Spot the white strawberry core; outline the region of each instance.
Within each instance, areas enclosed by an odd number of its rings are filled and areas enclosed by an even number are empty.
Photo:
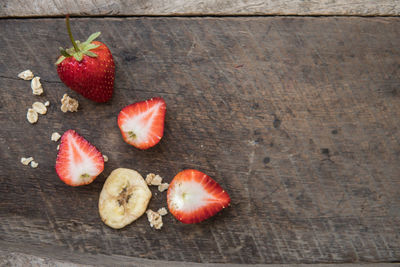
[[[130,137],[130,131],[136,136],[131,140],[137,143],[147,143],[151,140],[148,139],[154,119],[158,113],[158,111],[162,105],[162,103],[158,103],[147,109],[143,112],[135,116],[125,120],[125,121],[121,127],[123,131],[127,134],[128,138]],[[161,139],[160,135],[155,138]],[[147,106],[148,104],[146,100]]]
[[[173,189],[172,196],[172,203],[177,210],[182,210],[186,212],[194,212],[199,208],[205,205],[209,202],[213,202],[215,198],[203,188],[203,186],[197,182],[191,181],[176,184]]]
[[[99,170],[98,169],[94,156],[88,156],[93,151],[85,152],[83,151],[73,138],[70,138],[69,141],[71,146],[73,146],[79,154],[81,159],[81,162],[76,162],[73,153],[69,153],[69,163],[70,161],[69,169],[71,176],[71,180],[77,183],[88,181],[90,181],[92,177],[97,175]],[[95,148],[91,147],[90,150],[95,150]],[[93,155],[97,155],[94,152]]]

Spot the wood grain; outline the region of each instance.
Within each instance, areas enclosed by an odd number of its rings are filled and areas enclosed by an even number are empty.
[[[114,255],[164,261],[211,263],[314,263],[391,262],[400,260],[400,90],[400,18],[259,18],[142,18],[74,19],[71,23],[77,39],[83,40],[91,33],[101,29],[101,39],[110,47],[116,62],[116,76],[115,95],[109,104],[96,104],[72,92],[59,81],[54,65],[59,47],[68,44],[68,36],[59,34],[65,28],[63,19],[0,19],[0,120],[2,127],[0,138],[0,233],[1,247],[15,247],[50,257],[57,255],[57,260],[69,260],[72,255]],[[168,182],[182,169],[195,168],[207,173],[231,194],[232,206],[206,222],[195,225],[182,225],[169,214],[161,231],[152,230],[144,216],[123,230],[112,230],[102,223],[97,212],[98,196],[107,175],[117,167],[134,168],[144,175],[150,172],[158,173]],[[93,184],[78,188],[68,187],[59,180],[54,170],[57,144],[49,140],[53,131],[63,132],[70,128],[75,129],[109,157],[105,170]],[[167,110],[165,134],[159,145],[147,151],[139,151],[123,142],[116,124],[116,115],[126,104],[160,95],[166,100]],[[16,78],[18,73],[28,68],[42,78],[45,96],[36,97],[30,94],[30,83]],[[25,118],[27,108],[36,100],[52,102],[48,114],[40,117],[37,125],[30,125]],[[63,114],[60,110],[60,99],[65,92],[79,99],[81,106],[79,113]],[[166,193],[155,193],[149,208],[156,209],[166,205]],[[18,159],[25,156],[33,156],[39,163],[38,170],[23,166]]]
[[[57,260],[53,253],[52,258],[17,252],[12,252],[0,250],[0,266],[16,266],[20,267],[27,266],[54,267],[73,267],[106,266],[129,266],[152,267],[206,267],[242,267],[244,264],[224,264],[220,263],[208,264],[186,262],[166,261],[152,260],[120,256],[115,255],[111,256],[105,255],[91,255],[85,254],[81,255],[78,253],[71,254],[69,260]],[[332,264],[254,264],[253,267],[332,267]],[[395,263],[349,263],[351,264],[341,263],[334,266],[345,267],[398,267],[399,265]],[[76,259],[79,259],[80,263],[75,263]]]
[[[100,16],[136,15],[140,16],[147,15],[219,15],[329,15],[374,16],[396,16],[400,15],[400,0],[382,0],[378,1],[372,0],[323,0],[319,1],[305,0],[283,0],[279,1],[271,0],[233,0],[229,1],[217,0],[206,0],[202,1],[190,0],[181,0],[165,1],[151,0],[147,1],[137,0],[96,0],[82,1],[66,0],[62,1],[56,0],[39,0],[25,1],[22,5],[20,1],[8,0],[3,0],[0,4],[0,17],[12,17],[16,16],[20,17],[33,16],[58,16],[68,14],[87,16],[97,15]]]

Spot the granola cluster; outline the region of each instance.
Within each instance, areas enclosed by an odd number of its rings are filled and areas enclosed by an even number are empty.
[[[153,173],[151,173],[147,175],[145,180],[148,185],[151,185],[158,186],[158,190],[161,192],[162,192],[168,189],[169,185],[168,183],[162,183],[162,177]]]
[[[152,211],[154,210],[149,209],[146,211],[147,217],[151,227],[155,228],[155,229],[159,230],[162,228],[163,224],[162,220],[162,216],[164,216],[168,213],[166,209],[163,207],[164,208],[160,208],[157,212]]]
[[[65,113],[69,111],[70,112],[77,112],[79,104],[77,100],[71,97],[70,97],[66,94],[64,94],[61,100],[61,111]]]

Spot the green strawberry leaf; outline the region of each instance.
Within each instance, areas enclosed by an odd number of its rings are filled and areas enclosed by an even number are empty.
[[[102,32],[97,32],[92,34],[91,34],[88,39],[83,43],[85,44],[89,44],[97,38],[101,33]]]
[[[93,57],[97,57],[98,55],[93,52],[89,51],[84,51],[83,53],[88,56]]]
[[[82,52],[77,52],[73,54],[73,57],[79,62],[82,60],[83,56]]]
[[[55,64],[57,65],[61,63],[66,57],[64,56],[60,56],[56,62]]]
[[[88,44],[84,46],[84,50],[91,50],[96,48],[100,46],[101,45],[98,45],[90,43],[91,44]]]
[[[60,48],[60,52],[62,56],[60,56],[56,63],[56,64],[60,64],[64,59],[69,57],[73,57],[79,62],[83,60],[84,55],[86,55],[90,57],[97,57],[97,54],[89,50],[95,49],[101,45],[92,44],[91,42],[97,38],[101,33],[99,32],[94,33],[90,35],[88,39],[84,42],[82,43],[79,41],[74,39],[72,34],[70,25],[69,20],[69,15],[67,15],[66,18],[66,25],[69,37],[73,46],[72,48],[66,49]]]
[[[60,47],[59,50],[60,48],[60,52],[62,56],[66,57],[70,57],[71,56],[67,51]]]

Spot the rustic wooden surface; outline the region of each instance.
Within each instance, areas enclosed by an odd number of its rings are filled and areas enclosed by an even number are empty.
[[[54,65],[59,47],[68,43],[63,19],[0,19],[0,120],[2,128],[0,138],[0,247],[19,248],[18,252],[49,256],[57,255],[58,260],[68,260],[77,255],[117,255],[162,261],[230,263],[292,263],[391,262],[400,260],[400,45],[400,18],[259,18],[131,18],[73,19],[72,25],[76,38],[82,40],[91,32],[102,30],[101,40],[107,43],[116,60],[116,78],[115,95],[109,104],[95,104],[72,92],[59,81]],[[183,168],[197,168],[215,179],[231,194],[232,206],[206,222],[195,225],[182,225],[169,214],[161,231],[151,229],[145,216],[122,230],[112,230],[102,223],[97,212],[98,196],[107,175],[117,167],[134,168],[144,175],[150,172],[158,173],[168,182]],[[59,180],[54,169],[57,144],[49,140],[53,131],[63,132],[70,128],[75,129],[109,157],[105,170],[92,185],[76,188],[68,187]],[[159,145],[147,151],[139,151],[123,142],[116,124],[116,115],[126,104],[161,95],[167,102],[166,133]],[[25,118],[27,108],[36,100],[52,102],[48,114],[40,117],[37,125],[30,125]],[[28,68],[42,78],[45,95],[38,97],[31,94],[30,83],[17,78],[18,73]],[[60,110],[60,99],[65,92],[79,99],[81,105],[78,113],[63,114]],[[154,195],[149,208],[156,209],[166,205],[166,193],[159,193],[152,187]],[[18,161],[25,156],[33,156],[39,163],[37,170],[24,166]]]
[[[205,264],[203,263],[194,263],[170,261],[160,261],[120,256],[92,255],[86,254],[82,257],[80,259],[83,264],[73,262],[73,257],[68,261],[54,259],[54,256],[50,258],[22,253],[5,251],[0,251],[0,266],[8,267],[9,266],[24,267],[29,266],[52,267],[72,267],[109,266],[129,266],[152,267],[226,267],[227,265],[230,267],[243,267],[243,264],[234,264],[212,263]],[[335,266],[344,267],[399,267],[399,264],[393,263],[344,263],[342,264],[335,264]],[[252,267],[332,267],[332,264],[326,264],[253,264]]]
[[[205,0],[201,1],[193,0],[175,0],[169,1],[149,0],[145,1],[139,0],[87,0],[83,1],[67,0],[39,0],[25,1],[22,5],[20,1],[10,0],[3,0],[0,4],[0,17],[27,16],[58,16],[68,14],[88,16],[98,15],[102,16],[115,15],[173,15],[340,15],[373,16],[395,16],[400,15],[400,0],[322,0],[318,1],[308,0],[232,0],[228,1],[220,0]]]

